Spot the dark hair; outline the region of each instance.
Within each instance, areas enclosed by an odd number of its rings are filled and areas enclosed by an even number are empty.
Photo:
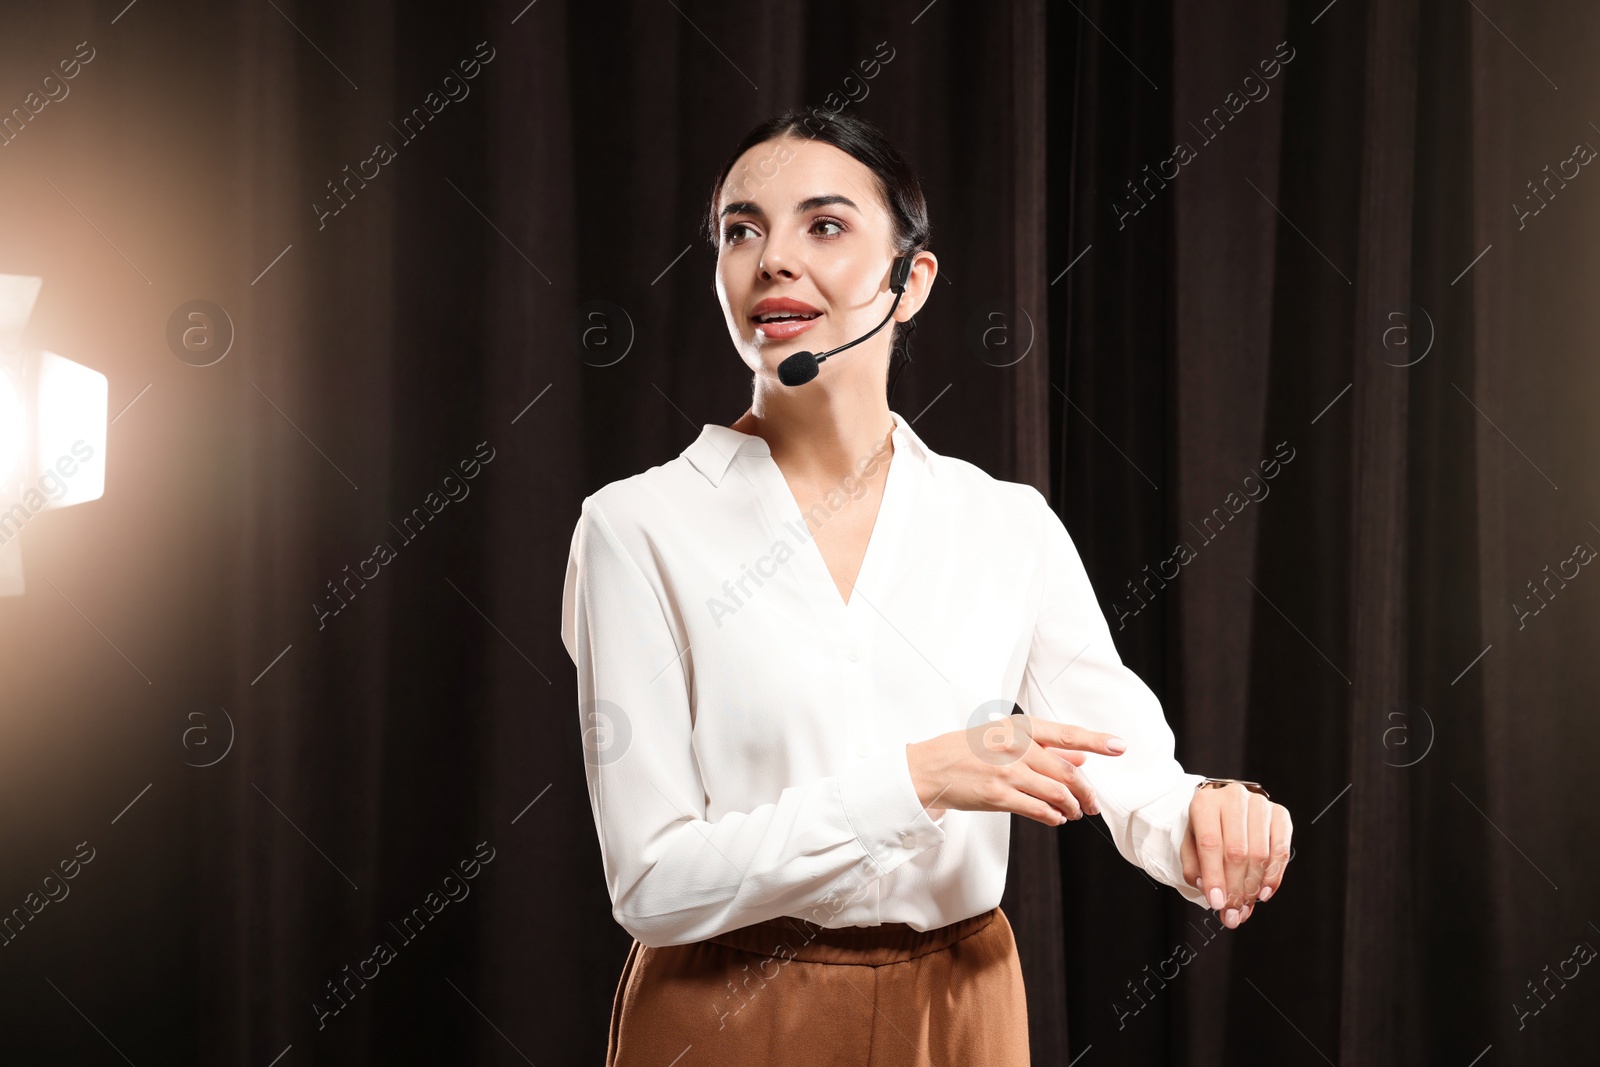
[[[892,224],[891,238],[895,255],[910,255],[927,248],[932,237],[927,208],[919,180],[904,157],[875,124],[861,117],[813,108],[795,108],[757,124],[744,137],[723,164],[711,188],[708,210],[702,222],[702,233],[714,251],[720,247],[721,233],[716,204],[733,166],[744,153],[756,145],[785,136],[817,140],[840,149],[866,166],[876,178],[879,192],[887,206]],[[906,352],[906,340],[915,327],[915,321],[893,323],[891,347]]]

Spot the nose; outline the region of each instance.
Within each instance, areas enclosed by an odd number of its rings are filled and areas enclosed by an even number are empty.
[[[768,281],[780,275],[791,280],[799,276],[799,262],[797,257],[775,239],[770,239],[763,250],[759,266],[759,270],[763,279]]]
[[[791,280],[797,277],[797,271],[788,261],[780,257],[772,256],[763,257],[760,270],[763,280],[771,280],[780,276]]]

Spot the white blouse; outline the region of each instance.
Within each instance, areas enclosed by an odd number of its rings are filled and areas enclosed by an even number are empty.
[[[922,808],[912,782],[904,746],[1014,711],[1116,734],[1128,743],[1121,756],[1089,753],[1084,764],[1115,846],[1126,859],[1204,908],[1203,896],[1183,883],[1180,851],[1199,774],[1186,773],[1174,757],[1174,737],[1155,695],[1120,659],[1082,563],[1061,520],[1036,488],[993,478],[970,462],[933,453],[897,412],[877,523],[846,604],[764,439],[710,423],[677,458],[606,485],[585,499],[572,539],[563,595],[562,639],[575,664],[589,793],[615,920],[646,947],[684,944],[785,914],[830,927],[900,922],[927,931],[999,905],[1005,883],[1011,813]],[[860,484],[848,478],[812,516],[823,523]]]

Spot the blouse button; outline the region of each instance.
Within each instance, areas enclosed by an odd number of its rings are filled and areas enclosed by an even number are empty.
[[[846,656],[850,662],[858,662],[860,658],[858,651],[855,648],[851,648]]]

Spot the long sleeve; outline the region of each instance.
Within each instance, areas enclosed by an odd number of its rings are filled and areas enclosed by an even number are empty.
[[[1029,486],[1042,527],[1041,596],[1020,704],[1029,714],[1119,736],[1127,742],[1127,751],[1117,756],[1089,753],[1082,769],[1100,801],[1106,825],[1121,856],[1201,907],[1208,907],[1201,892],[1182,880],[1181,846],[1188,831],[1188,806],[1203,775],[1187,773],[1175,758],[1175,738],[1155,694],[1120,659],[1083,564],[1067,530],[1041,493]]]
[[[834,775],[772,791],[772,801],[707,820],[708,800],[693,747],[691,706],[683,661],[692,651],[679,648],[661,596],[627,550],[594,497],[589,497],[573,534],[563,598],[562,637],[575,665],[588,789],[615,919],[640,943],[653,947],[688,943],[777,916],[795,913],[825,924],[830,902],[849,900],[874,881],[945,840],[945,832],[922,807],[912,782],[904,744],[888,744]]]

